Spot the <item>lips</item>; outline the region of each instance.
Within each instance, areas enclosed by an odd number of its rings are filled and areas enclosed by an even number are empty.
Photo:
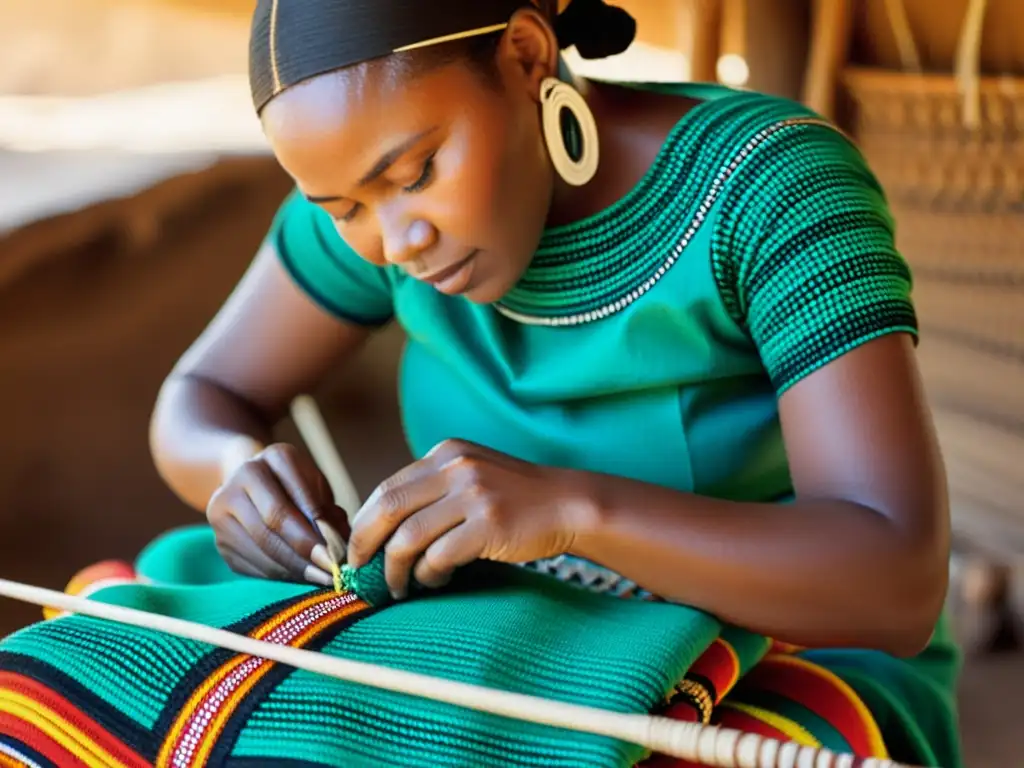
[[[463,259],[451,266],[431,275],[419,278],[421,280],[432,285],[436,285],[443,282],[453,276],[478,254],[479,249],[474,249]]]

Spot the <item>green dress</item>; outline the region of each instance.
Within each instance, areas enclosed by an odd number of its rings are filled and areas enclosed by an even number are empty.
[[[480,306],[441,294],[397,268],[376,268],[344,245],[328,216],[296,195],[283,206],[270,235],[289,274],[314,301],[336,317],[374,327],[396,319],[409,336],[399,375],[404,428],[414,455],[421,456],[445,438],[465,439],[532,462],[622,476],[697,494],[740,501],[785,501],[793,496],[776,401],[793,384],[860,344],[889,333],[917,334],[910,271],[894,244],[894,224],[879,184],[851,140],[806,108],[789,100],[706,85],[643,85],[701,100],[676,124],[648,173],[626,197],[588,219],[546,230],[534,260],[516,287],[495,306]],[[903,661],[872,651],[816,651],[805,654],[847,679],[873,711],[892,750],[923,764],[960,765],[954,698],[960,658],[944,616],[929,648],[915,660]],[[542,569],[625,592],[636,588],[592,566],[561,558]]]
[[[709,86],[642,86],[682,93],[702,101],[675,126],[649,172],[625,198],[589,219],[547,231],[527,273],[498,305],[480,306],[442,294],[394,269],[372,267],[344,244],[327,215],[295,194],[284,203],[269,235],[294,281],[329,314],[370,327],[398,321],[409,336],[401,368],[401,404],[407,438],[416,456],[448,437],[469,440],[535,463],[610,473],[712,497],[782,503],[793,497],[777,410],[777,397],[802,378],[864,341],[889,333],[916,333],[910,274],[893,245],[893,225],[878,185],[850,141],[804,108],[785,100]],[[928,650],[912,661],[863,650],[801,651],[769,662],[769,641],[682,606],[642,600],[614,600],[595,591],[644,596],[642,589],[603,568],[565,556],[531,566],[556,580],[512,566],[471,565],[443,592],[386,607],[358,588],[338,594],[232,575],[218,558],[207,528],[172,532],[146,549],[123,585],[107,580],[93,598],[175,615],[302,647],[624,712],[644,712],[680,701],[700,711],[708,692],[767,674],[786,667],[814,688],[829,674],[866,713],[892,757],[922,765],[961,768],[953,691],[960,661],[943,619]],[[282,766],[362,765],[629,766],[645,753],[612,740],[502,721],[266,665],[183,641],[70,615],[29,627],[0,643],[0,765],[62,765],[72,736],[93,751],[95,765],[167,765]],[[739,718],[761,713],[806,726],[817,743],[845,750],[852,737],[771,685],[753,686],[731,711]]]

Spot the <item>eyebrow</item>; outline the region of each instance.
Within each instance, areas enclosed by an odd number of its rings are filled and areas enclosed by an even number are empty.
[[[435,126],[419,133],[407,139],[400,144],[394,147],[381,156],[370,170],[358,181],[358,186],[362,187],[376,180],[388,170],[396,161],[416,144],[428,135],[439,129]],[[306,195],[307,200],[315,204],[336,201],[344,198],[341,196],[314,196]]]

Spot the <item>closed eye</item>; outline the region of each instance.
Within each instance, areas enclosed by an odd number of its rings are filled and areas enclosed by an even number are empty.
[[[346,223],[352,221],[362,206],[359,204],[355,204],[349,211],[343,215],[335,217],[335,221]]]
[[[435,169],[434,160],[434,155],[430,155],[425,162],[420,177],[410,185],[403,187],[403,191],[410,193],[415,193],[421,191],[427,187],[433,179]],[[355,204],[348,212],[343,215],[335,217],[336,221],[344,223],[351,222],[362,208],[362,204]]]
[[[413,183],[403,188],[405,192],[413,193],[418,192],[426,188],[432,180],[434,173],[434,155],[430,155],[424,164],[421,176]]]

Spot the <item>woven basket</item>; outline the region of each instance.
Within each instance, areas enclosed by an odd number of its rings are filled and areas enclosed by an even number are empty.
[[[983,0],[972,0],[961,41],[956,74],[926,74],[916,71],[914,44],[905,23],[897,30],[906,71],[848,67],[841,77],[853,109],[849,127],[885,188],[898,225],[899,247],[913,268],[922,339],[919,357],[947,459],[957,532],[973,544],[1011,556],[1024,556],[1024,482],[1020,478],[1020,457],[1024,457],[1024,78],[980,76],[977,68]]]

